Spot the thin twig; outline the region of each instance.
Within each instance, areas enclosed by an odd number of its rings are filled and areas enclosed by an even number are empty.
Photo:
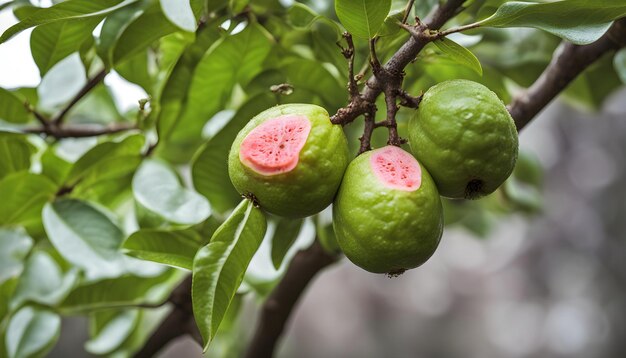
[[[405,11],[402,21],[403,24],[406,24],[415,0],[409,0],[405,8],[404,13]]]
[[[373,131],[375,127],[375,117],[376,109],[374,108],[371,112],[365,113],[364,131],[361,137],[359,138],[360,142],[360,146],[358,154],[361,154],[367,151],[371,150],[371,138]]]
[[[127,123],[116,123],[106,127],[96,126],[68,126],[58,127],[51,122],[48,127],[36,128],[28,128],[22,129],[23,133],[40,134],[53,137],[58,139],[65,138],[75,138],[90,137],[109,134],[113,134],[129,130],[137,129],[136,125]]]
[[[56,126],[60,126],[60,125],[69,111],[88,93],[102,81],[108,73],[106,69],[104,69],[99,72],[92,78],[87,81],[87,82],[80,90],[64,108],[52,119],[52,123]]]

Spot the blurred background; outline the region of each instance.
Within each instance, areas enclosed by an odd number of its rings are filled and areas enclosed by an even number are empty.
[[[623,87],[610,95],[597,111],[582,110],[560,100],[554,102],[521,133],[521,148],[525,157],[543,169],[541,188],[530,201],[534,210],[504,215],[475,208],[481,215],[468,215],[447,227],[438,252],[423,266],[394,279],[368,273],[343,260],[326,270],[313,281],[292,318],[279,350],[279,357],[620,357],[626,356],[626,187],[626,91]],[[33,86],[39,83],[38,71],[30,56],[28,42],[30,31],[26,31],[0,48],[0,85],[4,87]],[[87,321],[81,317],[64,319],[61,339],[49,357],[79,357],[87,355],[80,347],[87,338]],[[122,112],[135,105],[146,93],[113,74],[106,79]],[[192,357],[201,355],[201,349],[190,338],[181,338],[162,352],[161,357]],[[248,336],[254,325],[257,302],[247,300],[240,321]],[[9,11],[0,14],[0,33],[16,21]],[[473,203],[446,203],[453,213],[456,205],[477,205]],[[494,194],[485,205],[502,200]]]

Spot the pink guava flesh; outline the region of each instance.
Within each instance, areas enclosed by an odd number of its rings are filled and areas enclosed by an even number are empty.
[[[244,139],[241,144],[239,153],[240,161],[245,165],[260,174],[268,176],[289,172],[297,166],[300,152],[305,144],[311,129],[311,123],[307,117],[303,115],[285,115],[267,120],[252,130]]]
[[[371,168],[375,175],[382,184],[388,188],[405,191],[415,191],[421,186],[421,169],[419,164],[415,158],[404,150],[394,146],[388,146],[374,151],[370,158],[370,162]]]

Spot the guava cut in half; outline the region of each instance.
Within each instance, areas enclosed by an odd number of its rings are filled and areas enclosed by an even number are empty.
[[[433,177],[441,195],[452,198],[476,199],[493,192],[507,179],[514,169],[518,153],[518,134],[513,120],[503,103],[496,94],[481,84],[466,80],[453,80],[440,83],[430,88],[424,95],[419,107],[410,120],[408,128],[410,145],[413,154],[429,171]]]
[[[318,213],[331,203],[337,191],[349,159],[348,145],[341,126],[332,124],[326,110],[319,106],[307,104],[288,104],[273,107],[258,114],[241,130],[233,143],[229,156],[229,175],[234,186],[241,194],[254,197],[261,207],[271,213],[286,217],[304,217]]]
[[[419,266],[429,259],[438,246],[443,230],[443,217],[441,201],[436,187],[427,170],[409,153],[395,146],[386,146],[360,155],[349,164],[333,206],[333,225],[338,244],[348,259],[365,270],[375,273],[386,273],[394,275]]]

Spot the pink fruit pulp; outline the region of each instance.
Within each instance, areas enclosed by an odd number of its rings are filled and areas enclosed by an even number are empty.
[[[267,120],[251,131],[244,139],[240,147],[239,156],[241,162],[258,173],[266,176],[275,175],[291,171],[297,166],[299,159],[299,153],[305,144],[311,129],[311,124],[308,118],[303,115],[285,115]]]
[[[421,169],[419,164],[415,158],[404,150],[394,146],[388,146],[374,151],[370,158],[370,162],[371,168],[375,175],[382,184],[388,188],[405,191],[416,191],[421,185]]]

